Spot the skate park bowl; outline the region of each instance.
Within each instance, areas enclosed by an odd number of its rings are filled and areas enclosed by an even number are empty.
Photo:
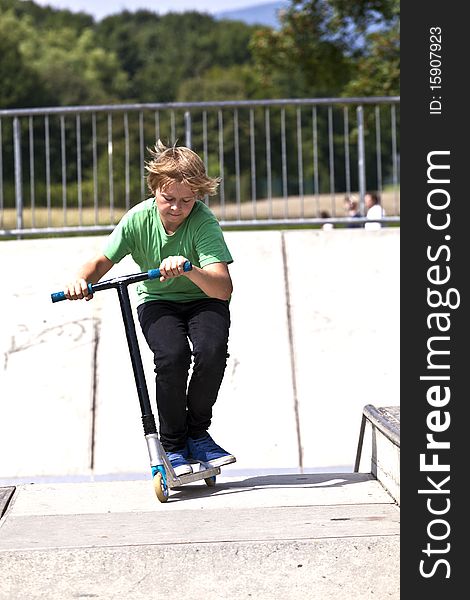
[[[399,407],[399,228],[384,228],[375,232],[359,229],[256,231],[232,231],[224,233],[235,262],[229,267],[235,288],[230,305],[232,321],[226,372],[214,410],[211,435],[237,457],[237,462],[224,468],[225,474],[289,472],[352,472],[364,406]],[[0,318],[0,343],[2,349],[0,443],[0,485],[24,481],[61,481],[148,477],[148,458],[118,299],[113,289],[98,293],[91,302],[51,302],[51,293],[62,289],[81,263],[102,250],[105,236],[2,241],[0,248],[5,283]],[[136,322],[136,327],[149,390],[153,405],[155,390],[152,356]],[[105,276],[134,273],[140,270],[128,256]],[[363,451],[363,457],[372,444],[365,443]]]
[[[4,281],[0,329],[3,364],[0,376],[0,598],[67,600],[90,597],[138,600],[156,596],[226,599],[359,600],[370,597],[400,599],[399,448],[399,229],[372,230],[353,229],[226,232],[226,238],[234,259],[229,356],[210,431],[214,438],[237,457],[237,462],[224,467],[213,488],[199,482],[172,489],[168,502],[159,503],[152,488],[148,454],[116,290],[101,291],[89,302],[51,302],[51,293],[61,289],[82,262],[101,250],[105,237],[5,241],[0,244]],[[155,405],[153,359],[136,325],[151,401]],[[131,274],[139,270],[131,259],[124,259],[108,276]]]

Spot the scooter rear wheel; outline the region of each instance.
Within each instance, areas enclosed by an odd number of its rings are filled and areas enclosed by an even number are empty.
[[[169,496],[169,492],[168,488],[163,479],[162,472],[157,472],[153,478],[153,484],[156,495],[159,501],[163,503],[167,501]]]
[[[210,487],[214,487],[216,484],[216,478],[215,476],[211,476],[213,477],[205,478],[204,480],[207,486]]]

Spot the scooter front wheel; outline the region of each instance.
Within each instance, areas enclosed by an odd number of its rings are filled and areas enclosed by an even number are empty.
[[[163,503],[167,501],[169,496],[169,492],[168,487],[161,472],[157,471],[153,478],[153,482],[154,490],[159,501]]]

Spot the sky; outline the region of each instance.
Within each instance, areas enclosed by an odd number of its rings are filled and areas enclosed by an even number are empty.
[[[82,11],[91,15],[98,20],[108,15],[118,13],[124,10],[135,11],[139,9],[144,9],[151,10],[160,14],[164,14],[169,11],[176,12],[193,11],[206,12],[211,14],[234,10],[251,6],[271,3],[274,0],[111,0],[107,1],[99,0],[34,0],[36,4],[45,6],[48,5],[55,8],[66,9],[77,12]]]

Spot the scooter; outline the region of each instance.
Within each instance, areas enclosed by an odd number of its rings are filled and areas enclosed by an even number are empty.
[[[154,416],[152,412],[132,311],[128,289],[128,285],[149,279],[160,279],[160,269],[152,269],[148,271],[117,277],[94,284],[88,283],[88,290],[90,294],[113,288],[117,290],[134,375],[141,412],[145,438],[149,454],[154,489],[159,502],[166,502],[169,497],[169,490],[199,480],[204,480],[207,486],[213,487],[216,482],[216,477],[220,472],[220,467],[213,467],[208,463],[197,461],[190,461],[194,464],[199,464],[199,471],[184,475],[177,476],[163,448],[158,435]],[[51,293],[51,299],[53,303],[67,299],[64,291]],[[186,261],[183,268],[186,273],[193,268],[190,261]]]

